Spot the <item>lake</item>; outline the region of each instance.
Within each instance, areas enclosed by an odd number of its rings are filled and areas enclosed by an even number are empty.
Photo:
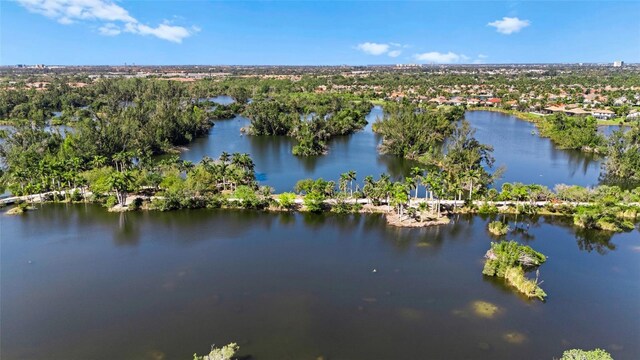
[[[257,176],[262,184],[271,186],[278,192],[292,191],[295,184],[298,180],[306,178],[323,178],[327,180],[337,180],[341,174],[350,170],[356,170],[359,180],[370,174],[376,177],[383,173],[388,173],[396,179],[408,173],[415,162],[389,155],[378,154],[377,147],[381,140],[380,136],[373,133],[371,126],[377,117],[382,117],[382,109],[376,106],[367,117],[369,123],[363,130],[350,135],[332,138],[328,143],[329,151],[325,156],[298,157],[291,154],[295,140],[280,136],[254,136],[242,135],[240,129],[249,125],[251,120],[239,115],[232,119],[216,121],[208,137],[198,138],[189,146],[189,150],[182,153],[182,159],[199,162],[204,155],[216,158],[224,151],[231,153],[237,152],[250,154],[256,165]]]
[[[485,229],[490,219],[477,216],[456,216],[450,225],[421,229],[390,228],[380,215],[296,214],[222,210],[185,210],[164,213],[152,212],[111,213],[96,205],[49,204],[20,216],[0,215],[0,359],[191,359],[194,352],[205,354],[212,344],[240,343],[240,355],[254,359],[553,359],[569,348],[605,348],[617,359],[637,359],[640,352],[640,235],[640,230],[613,235],[595,231],[576,230],[564,218],[540,218],[536,223],[519,224],[523,230],[509,236],[546,254],[549,259],[539,270],[543,288],[549,295],[546,302],[525,299],[499,280],[482,276],[483,257],[492,239]],[[368,115],[369,125],[359,133],[330,140],[328,155],[302,159],[291,155],[292,140],[286,138],[240,136],[240,129],[250,123],[245,117],[217,121],[209,136],[196,140],[182,158],[198,162],[203,155],[217,157],[222,151],[251,153],[262,183],[288,192],[298,179],[309,177],[337,179],[340,173],[356,169],[359,179],[384,172],[400,178],[415,163],[376,153],[381,139],[371,131],[371,123],[383,113],[378,106]],[[478,139],[495,147],[496,165],[507,165],[503,181],[596,185],[601,161],[580,153],[555,149],[550,141],[531,134],[535,126],[510,116],[491,112],[467,112],[466,117],[477,130]],[[476,306],[487,303],[497,306],[497,312],[489,318],[476,311]]]
[[[638,338],[640,331],[640,231],[606,236],[596,232],[579,232],[559,219],[542,219],[522,235],[509,236],[531,245],[550,258],[540,269],[541,285],[549,295],[546,302],[525,299],[496,279],[482,277],[483,256],[492,238],[486,231],[487,220],[477,216],[455,217],[450,225],[424,229],[403,229],[388,227],[381,215],[321,215],[214,210],[112,214],[97,206],[52,204],[22,216],[1,216],[1,359],[191,359],[193,352],[206,353],[211,344],[240,343],[240,355],[259,359],[422,359],[550,359],[568,348],[606,348],[617,359],[637,359],[640,349]],[[480,316],[473,308],[481,300],[499,307],[493,318]]]
[[[287,137],[241,135],[240,129],[250,125],[250,120],[239,115],[232,119],[216,121],[209,135],[195,140],[182,155],[183,159],[198,162],[204,155],[216,158],[224,151],[250,154],[255,161],[257,174],[261,184],[271,186],[278,192],[291,191],[298,180],[306,178],[323,178],[329,180],[337,180],[340,174],[355,169],[360,183],[368,174],[377,178],[381,173],[389,173],[394,178],[405,176],[418,163],[390,155],[378,154],[378,146],[383,139],[371,130],[372,123],[383,115],[382,107],[376,106],[367,117],[369,124],[362,130],[351,135],[335,137],[328,142],[328,151],[326,155],[311,157],[297,157],[290,152],[296,141]],[[560,150],[548,139],[531,134],[537,132],[534,124],[520,120],[513,116],[489,111],[468,111],[465,116],[475,129],[478,140],[494,147],[495,166],[504,166],[506,170],[503,177],[495,183],[498,187],[504,182],[538,183],[551,187],[561,183],[588,186],[597,185],[602,161],[592,155],[573,150]]]

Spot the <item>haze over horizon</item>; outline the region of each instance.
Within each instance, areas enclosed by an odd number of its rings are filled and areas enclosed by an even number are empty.
[[[31,64],[64,65],[217,65],[379,65],[402,64],[541,64],[610,63],[616,60],[632,63],[640,63],[640,2],[563,2],[551,5],[547,2],[465,2],[294,2],[166,1],[160,2],[93,0],[16,0],[0,2],[0,65]]]

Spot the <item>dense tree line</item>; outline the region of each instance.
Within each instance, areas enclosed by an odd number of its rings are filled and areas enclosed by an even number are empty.
[[[386,105],[383,119],[375,123],[373,129],[384,137],[380,150],[384,153],[388,153],[412,159],[416,159],[425,154],[434,152],[440,147],[448,136],[452,134],[456,126],[455,122],[463,117],[464,109],[457,107],[435,110],[427,110],[419,109],[415,105],[407,103],[395,104]]]
[[[0,154],[6,167],[3,178],[13,193],[37,192],[50,190],[64,182],[71,184],[76,182],[79,172],[105,164],[110,164],[117,168],[123,156],[139,161],[171,150],[175,146],[187,144],[196,137],[207,133],[212,124],[205,110],[201,109],[184,92],[182,88],[170,82],[146,82],[134,83],[114,81],[104,82],[90,105],[77,114],[71,131],[64,134],[48,129],[46,122],[34,117],[15,121],[11,130],[7,131],[0,147]]]
[[[322,154],[326,149],[326,141],[332,137],[342,135],[346,135],[363,128],[367,124],[366,117],[371,108],[371,104],[361,99],[355,100],[346,97],[308,94],[304,96],[282,96],[275,98],[257,99],[247,106],[244,114],[251,119],[251,125],[247,131],[252,135],[261,136],[290,136],[296,139],[297,143],[292,150],[295,155],[309,156]]]
[[[607,161],[606,159],[604,178],[608,181],[616,183],[636,184],[640,184],[640,123],[633,126],[626,131],[620,130],[613,133],[608,142]]]
[[[607,151],[604,148],[606,141],[605,137],[598,133],[597,123],[596,119],[590,116],[585,117],[573,116],[567,116],[561,113],[557,113],[543,118],[537,123],[541,136],[548,137],[560,148],[565,149],[578,149],[590,151],[603,152]]]

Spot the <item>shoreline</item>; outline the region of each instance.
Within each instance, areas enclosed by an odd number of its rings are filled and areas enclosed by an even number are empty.
[[[468,111],[486,111],[500,113],[513,116],[521,120],[533,123],[537,123],[541,119],[548,115],[529,112],[522,112],[517,110],[513,110],[493,107],[470,107],[465,110]],[[618,121],[612,120],[603,120],[597,119],[597,126],[621,126],[628,127],[632,126],[633,122]]]
[[[166,211],[177,211],[189,209],[216,208],[234,210],[250,210],[264,212],[314,213],[354,214],[383,214],[388,225],[394,227],[421,228],[444,225],[450,223],[450,216],[457,214],[494,215],[550,216],[573,217],[575,213],[564,213],[563,208],[569,207],[574,208],[580,206],[596,206],[591,202],[545,201],[532,202],[528,201],[494,201],[476,200],[472,201],[472,207],[468,207],[463,200],[432,200],[419,198],[410,200],[406,208],[399,214],[389,205],[382,202],[375,205],[367,199],[325,199],[322,203],[322,211],[312,211],[306,208],[303,196],[297,195],[291,206],[283,207],[279,205],[278,194],[269,196],[268,205],[261,208],[249,208],[242,206],[242,200],[228,197],[216,207],[182,208]],[[44,199],[45,194],[35,194],[27,196],[30,201],[23,200],[7,203],[6,201],[14,198],[3,199],[0,206],[10,207],[3,215],[12,216],[19,215],[36,210],[35,204],[63,203],[104,205],[97,201],[88,200],[93,194],[88,191],[84,191],[83,200],[73,201],[70,197],[63,200],[50,200]],[[104,209],[109,212],[150,211],[165,211],[153,208],[152,202],[163,197],[153,196],[128,195],[125,205],[117,205]],[[633,220],[635,224],[640,218],[640,203],[619,203],[616,205],[631,207],[631,212],[620,217]],[[536,208],[535,213],[527,213],[518,209],[525,206]],[[352,206],[342,211],[333,211],[338,204],[342,204]],[[419,211],[419,204],[427,203],[427,210]],[[439,203],[442,207],[440,214],[436,214],[435,208]],[[481,211],[489,206],[490,211]],[[410,209],[416,213],[409,215]],[[135,202],[139,202],[137,206],[132,206]],[[65,195],[61,191],[58,195]]]

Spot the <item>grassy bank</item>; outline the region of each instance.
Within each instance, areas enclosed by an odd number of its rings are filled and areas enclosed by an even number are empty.
[[[522,112],[515,110],[506,109],[494,107],[471,107],[466,110],[473,111],[487,111],[500,113],[504,114],[511,115],[525,121],[536,123],[542,119],[545,115],[540,115],[527,112]]]

